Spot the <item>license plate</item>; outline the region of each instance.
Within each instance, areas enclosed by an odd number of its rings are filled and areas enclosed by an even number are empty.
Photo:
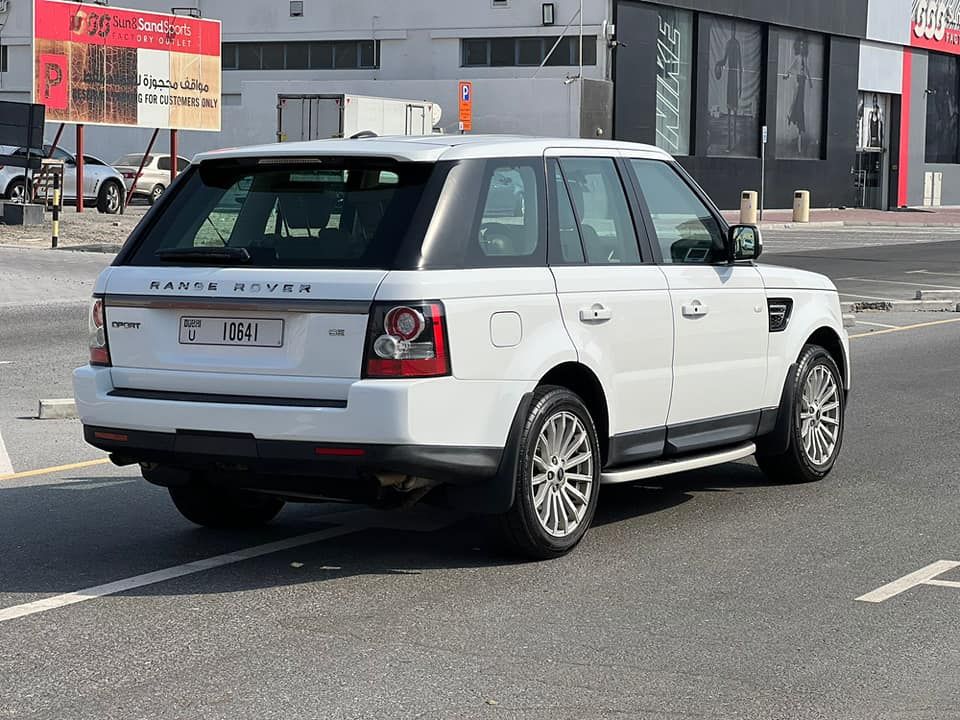
[[[212,317],[181,317],[179,327],[179,343],[184,344],[264,347],[278,348],[283,346],[284,320],[278,319],[226,318]]]

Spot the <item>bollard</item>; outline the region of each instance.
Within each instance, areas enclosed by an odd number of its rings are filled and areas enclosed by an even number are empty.
[[[793,217],[793,222],[800,223],[808,223],[810,219],[810,192],[806,190],[797,190],[794,194]]]
[[[52,220],[52,248],[57,248],[59,241],[60,209],[61,211],[61,176],[59,172],[55,172],[53,176],[53,197]]]
[[[755,225],[757,221],[758,193],[755,191],[743,191],[741,195],[740,218],[740,224]]]

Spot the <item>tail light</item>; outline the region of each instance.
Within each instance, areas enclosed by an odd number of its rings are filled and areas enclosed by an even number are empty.
[[[109,351],[106,326],[104,300],[100,297],[94,297],[91,304],[88,319],[90,351],[89,359],[90,365],[105,366],[111,366],[111,361]]]
[[[122,175],[125,179],[135,179],[136,175],[136,173],[132,172],[123,172]]]
[[[419,303],[378,303],[373,306],[367,332],[364,366],[366,378],[416,378],[444,376],[451,374],[444,307],[439,301]]]

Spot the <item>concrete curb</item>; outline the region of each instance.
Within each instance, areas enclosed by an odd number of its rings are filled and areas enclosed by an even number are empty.
[[[842,313],[879,312],[960,312],[960,304],[955,300],[905,300],[903,301],[875,301],[841,302]]]
[[[960,292],[953,290],[925,290],[921,289],[916,291],[916,300],[921,301],[939,301],[960,304]]]
[[[856,315],[852,313],[844,313],[842,316],[843,322],[843,326],[846,328],[854,327],[856,324]]]
[[[788,222],[761,222],[758,227],[762,230],[786,230],[805,229],[836,228],[842,227],[845,225],[844,221],[814,221],[806,223],[798,223],[786,221]]]
[[[39,404],[38,419],[77,419],[78,415],[74,399],[40,399]]]

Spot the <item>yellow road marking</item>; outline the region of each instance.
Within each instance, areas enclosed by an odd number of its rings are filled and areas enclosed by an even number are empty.
[[[852,339],[882,335],[916,329],[941,325],[960,322],[960,318],[934,321],[898,327],[853,335],[848,337]]]
[[[5,475],[0,475],[0,481],[13,480],[32,477],[64,471],[80,469],[95,466],[106,464],[111,461],[107,458],[103,458],[95,460],[87,461],[44,468]]]

